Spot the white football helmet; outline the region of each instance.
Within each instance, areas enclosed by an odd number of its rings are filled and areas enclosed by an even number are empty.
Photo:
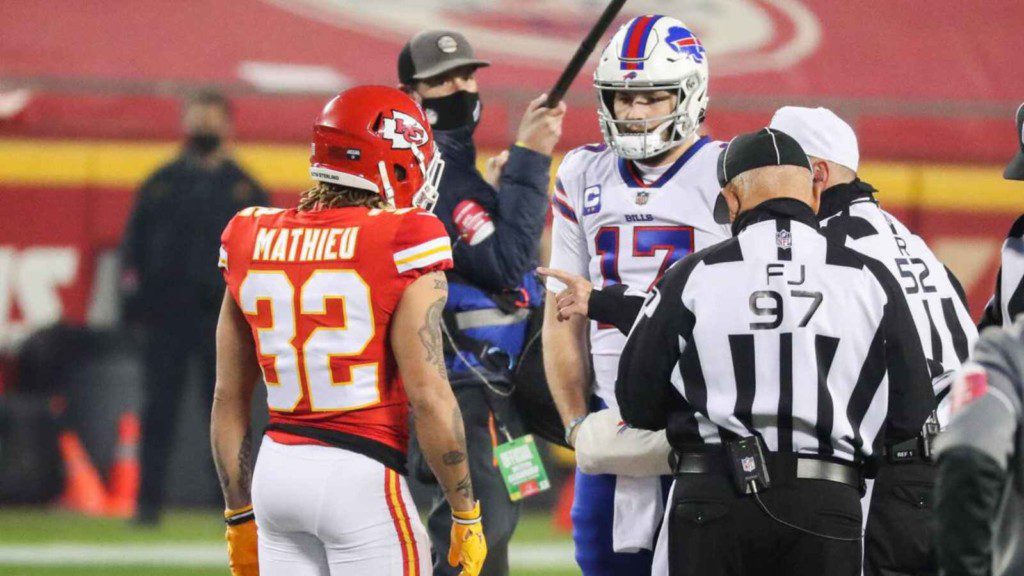
[[[593,78],[599,100],[598,117],[605,142],[621,157],[632,160],[649,158],[681,144],[691,137],[704,119],[708,101],[708,63],[705,49],[695,35],[679,20],[667,16],[649,15],[634,18],[619,29],[603,52]],[[676,91],[677,106],[671,115],[643,120],[622,120],[614,118],[614,93],[623,90],[647,91],[658,90]],[[624,128],[638,125],[644,128],[640,131],[631,131]],[[658,122],[653,130],[646,130],[647,122]]]

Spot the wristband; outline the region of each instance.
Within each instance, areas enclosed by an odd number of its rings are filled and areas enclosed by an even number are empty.
[[[480,508],[480,502],[476,501],[472,510],[466,511],[460,511],[452,510],[452,521],[457,524],[464,525],[470,525],[478,523],[482,520],[482,516]]]
[[[249,505],[238,509],[226,509],[224,513],[225,523],[229,526],[235,526],[249,521],[254,519],[253,505]]]
[[[573,431],[586,419],[587,415],[579,416],[570,421],[570,422],[565,428],[565,434],[564,438],[567,445],[573,446],[571,439]]]

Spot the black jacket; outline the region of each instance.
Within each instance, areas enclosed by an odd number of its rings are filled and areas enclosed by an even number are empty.
[[[452,240],[455,272],[470,283],[492,292],[519,288],[523,282],[523,276],[535,268],[539,241],[545,225],[549,199],[547,190],[550,179],[550,157],[519,146],[512,146],[497,190],[486,182],[476,167],[476,151],[470,128],[436,132],[436,140],[446,164],[440,186],[440,197],[434,212],[443,222]],[[462,240],[462,235],[454,220],[455,208],[467,200],[475,202],[487,212],[494,225],[494,233],[474,246]]]
[[[200,314],[216,314],[223,296],[224,282],[217,266],[221,233],[232,216],[244,207],[268,204],[268,197],[260,185],[230,159],[213,170],[204,169],[193,154],[184,153],[149,176],[138,191],[122,243],[122,268],[131,281],[126,283],[126,315],[141,320],[156,321]]]

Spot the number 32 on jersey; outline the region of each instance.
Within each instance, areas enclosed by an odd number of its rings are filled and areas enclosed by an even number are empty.
[[[348,381],[335,381],[330,364],[332,358],[341,358],[361,355],[374,336],[375,328],[369,286],[355,270],[316,270],[299,289],[299,309],[295,310],[295,287],[283,271],[249,271],[239,288],[239,304],[245,315],[258,316],[260,301],[269,302],[270,320],[266,327],[256,327],[256,344],[268,392],[268,405],[273,411],[294,411],[303,397],[303,379],[309,392],[310,410],[314,412],[354,410],[378,403],[380,399],[378,384],[378,362],[350,365]],[[298,315],[309,317],[318,324],[301,343],[295,341]],[[340,300],[342,307],[341,321],[332,323],[327,314],[329,300]],[[268,369],[267,357],[272,365],[272,371]],[[301,377],[299,355],[302,359]]]

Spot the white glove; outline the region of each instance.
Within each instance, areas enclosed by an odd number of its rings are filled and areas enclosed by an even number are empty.
[[[610,408],[590,414],[578,427],[574,444],[578,469],[587,474],[609,474],[640,477],[672,474],[667,459],[671,451],[665,431],[654,432],[626,427],[617,408]]]

